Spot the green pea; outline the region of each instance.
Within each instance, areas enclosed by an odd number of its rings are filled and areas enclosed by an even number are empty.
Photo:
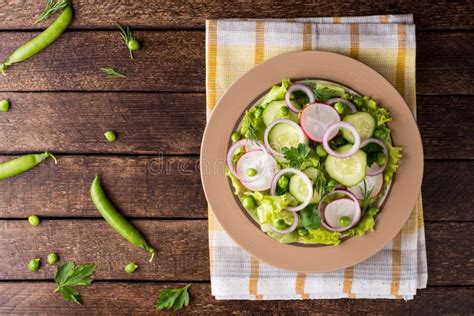
[[[132,262],[129,262],[125,267],[124,269],[126,273],[130,273],[130,274],[135,272],[138,267],[139,266]]]
[[[38,226],[40,224],[40,220],[38,216],[34,215],[32,215],[28,217],[28,222],[33,226]]]
[[[308,232],[305,228],[298,228],[297,231],[298,235],[301,236],[305,236],[309,233]]]
[[[282,106],[280,109],[280,114],[282,117],[286,117],[289,113],[289,110],[287,106]]]
[[[135,39],[131,39],[133,40],[128,41],[127,45],[130,51],[135,51],[139,49],[140,47],[140,43]]]
[[[351,219],[350,218],[346,216],[342,216],[339,221],[339,223],[341,227],[345,227],[349,225],[351,223]]]
[[[255,176],[257,174],[257,170],[253,168],[249,168],[248,170],[247,168],[246,174],[251,177]]]
[[[348,100],[353,100],[353,95],[349,93],[346,93],[341,97]]]
[[[59,259],[58,255],[56,253],[52,252],[48,254],[47,259],[48,264],[53,265],[57,263]]]
[[[5,112],[9,111],[10,104],[9,101],[5,99],[6,100],[1,100],[0,103],[0,112]]]
[[[282,219],[277,219],[279,220],[274,220],[273,222],[273,226],[278,229],[281,230],[285,229],[287,226],[284,220]]]
[[[250,196],[246,196],[242,198],[242,205],[247,209],[251,209],[255,207],[255,203],[253,198]]]
[[[385,140],[386,139],[388,135],[387,136],[387,132],[386,130],[381,128],[377,128],[376,130],[375,128],[374,135],[375,137],[381,140]]]
[[[283,176],[279,178],[278,182],[278,186],[283,189],[286,189],[287,188],[289,184],[289,180],[287,176]]]
[[[236,132],[234,132],[231,137],[232,142],[236,142],[240,140],[241,138],[241,137],[240,133]]]
[[[361,107],[364,106],[365,102],[364,99],[359,96],[354,96],[353,101],[357,107]]]
[[[107,140],[107,141],[112,142],[114,142],[117,138],[117,137],[114,131],[108,130],[110,131],[105,132],[104,135]]]
[[[254,115],[255,118],[260,118],[262,114],[262,110],[259,108],[255,110]]]
[[[379,212],[379,209],[376,207],[370,207],[367,211],[368,214],[374,216]]]
[[[27,266],[30,271],[35,272],[39,269],[41,261],[41,259],[37,258],[35,258],[30,260]]]
[[[323,145],[319,144],[318,146],[317,144],[316,151],[317,155],[323,158],[327,156],[327,151],[325,150]]]
[[[334,190],[337,185],[338,185],[337,181],[336,181],[332,179],[329,182],[328,180],[327,186],[327,190],[330,191]]]
[[[383,166],[386,162],[386,156],[382,153],[377,153],[376,159],[376,163],[380,166]]]
[[[343,114],[346,108],[346,105],[344,103],[340,102],[336,102],[334,106],[334,107],[339,114]]]

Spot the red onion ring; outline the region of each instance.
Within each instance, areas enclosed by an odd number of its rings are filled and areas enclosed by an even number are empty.
[[[346,158],[351,156],[355,154],[359,149],[361,145],[361,140],[359,135],[357,131],[353,125],[349,123],[345,122],[337,122],[330,125],[325,131],[323,137],[323,146],[329,155],[333,156],[337,158]],[[354,143],[349,151],[345,153],[338,153],[332,150],[332,149],[329,145],[329,138],[332,131],[337,128],[344,128],[349,130],[353,134],[354,138]]]
[[[361,211],[359,203],[357,199],[351,192],[344,190],[334,190],[323,197],[320,202],[318,206],[318,210],[320,215],[321,220],[321,224],[327,229],[331,231],[343,232],[353,227],[360,221],[361,215]],[[325,200],[329,197],[335,194],[343,194],[349,197],[353,201],[355,206],[355,214],[350,225],[344,227],[338,228],[333,227],[327,224],[325,218],[325,214],[324,214],[326,207],[329,203],[325,205]]]
[[[293,121],[292,121],[288,119],[278,119],[270,124],[266,129],[264,135],[264,140],[265,146],[270,153],[278,157],[283,157],[285,156],[281,153],[273,149],[270,144],[268,139],[269,135],[270,132],[273,127],[278,124],[283,123],[292,125],[293,127],[297,129],[300,135],[300,142],[303,143],[305,138],[305,135],[303,131],[299,125]]]
[[[298,214],[296,212],[292,212],[293,216],[294,216],[294,220],[291,226],[283,230],[280,230],[276,228],[272,225],[270,225],[273,232],[280,234],[285,234],[293,232],[297,227],[299,220]]]
[[[357,109],[353,103],[349,100],[342,98],[333,98],[328,100],[325,102],[329,105],[333,105],[332,104],[337,102],[341,102],[348,106],[352,112],[353,113],[357,112]]]
[[[366,174],[370,176],[372,176],[377,175],[383,172],[386,168],[388,164],[390,158],[388,150],[386,145],[381,140],[374,138],[368,138],[361,143],[360,147],[362,148],[369,144],[370,143],[374,143],[382,147],[386,160],[384,165],[377,168],[371,170],[367,170]]]
[[[302,110],[296,108],[292,103],[290,99],[291,98],[291,94],[296,91],[301,91],[305,93],[309,99],[309,103],[314,103],[316,100],[315,96],[313,92],[309,87],[304,84],[300,83],[293,83],[288,89],[285,95],[285,101],[287,106],[292,112],[297,113],[301,112]]]
[[[235,169],[234,165],[233,164],[233,156],[236,151],[242,147],[243,147],[253,141],[251,141],[247,139],[243,139],[236,142],[229,148],[226,159],[227,164],[232,175],[241,180]],[[266,153],[266,151],[265,147],[258,141],[254,143],[257,143]]]
[[[270,194],[274,196],[276,193],[277,184],[280,177],[288,173],[295,174],[301,177],[308,188],[309,191],[306,200],[301,204],[297,206],[293,207],[287,206],[286,210],[293,212],[297,212],[305,208],[310,202],[312,198],[313,194],[313,190],[312,183],[308,176],[301,171],[293,168],[288,168],[280,170],[273,178],[270,189]]]

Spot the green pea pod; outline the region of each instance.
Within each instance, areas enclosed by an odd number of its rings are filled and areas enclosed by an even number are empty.
[[[31,154],[25,155],[20,157],[0,164],[0,180],[6,179],[17,175],[27,171],[33,168],[38,165],[45,160],[50,157],[57,163],[56,158],[49,152],[38,154]]]
[[[157,252],[152,247],[148,245],[143,235],[122,216],[115,208],[109,200],[102,188],[100,182],[100,177],[97,175],[92,183],[90,191],[92,200],[96,208],[109,225],[124,238],[131,243],[143,249],[151,254],[150,263],[154,258]]]
[[[20,47],[9,56],[0,66],[0,70],[4,75],[9,66],[15,63],[21,62],[37,54],[53,43],[65,30],[69,26],[73,19],[73,9],[70,3],[52,24],[40,34]]]

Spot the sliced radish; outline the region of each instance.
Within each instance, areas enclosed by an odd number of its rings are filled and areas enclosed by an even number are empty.
[[[270,189],[270,188],[274,175],[277,171],[277,164],[274,158],[266,152],[261,150],[254,150],[243,155],[236,164],[236,171],[239,176],[239,178],[244,186],[251,190],[258,191],[262,191]],[[256,175],[252,177],[247,175],[247,171],[250,167],[257,171]]]
[[[243,139],[234,143],[229,149],[227,153],[226,161],[230,171],[232,175],[238,178],[241,180],[238,174],[235,169],[233,161],[234,154],[242,147],[244,147],[251,144],[256,144],[261,148],[259,149],[265,150],[265,148],[261,142],[254,142],[247,139]]]
[[[322,142],[325,130],[332,124],[340,121],[340,117],[336,110],[332,107],[326,104],[320,103],[314,103],[309,105],[305,108],[301,114],[300,123],[303,130],[307,137],[316,142]],[[337,134],[339,130],[335,130],[329,135],[329,139],[334,138]]]
[[[364,182],[365,180],[365,185],[367,192],[371,192],[371,197],[375,197],[379,194],[383,187],[383,174],[380,173],[374,176],[367,175],[364,180],[355,186],[348,188],[349,191],[353,193],[358,200],[364,200]],[[374,163],[371,167],[367,168],[367,173],[369,173],[371,169],[377,169],[380,167]]]
[[[348,230],[356,225],[360,221],[361,215],[361,211],[359,203],[355,196],[350,192],[343,190],[334,190],[322,199],[318,207],[322,221],[320,222],[327,230],[342,232]],[[341,217],[348,217],[350,220],[350,224],[346,226],[341,226],[340,221]]]

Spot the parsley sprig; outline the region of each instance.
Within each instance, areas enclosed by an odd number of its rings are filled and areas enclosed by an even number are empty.
[[[289,147],[284,147],[282,148],[282,152],[284,156],[289,162],[289,166],[296,169],[299,169],[303,163],[308,157],[311,151],[310,147],[306,144],[300,143],[297,147],[287,148]]]
[[[191,285],[191,283],[181,288],[169,289],[164,289],[160,291],[159,297],[156,303],[156,309],[159,311],[166,309],[171,310],[169,309],[173,309],[176,311],[181,309],[189,304],[190,298],[188,291],[188,289]]]
[[[81,298],[79,292],[74,286],[84,286],[89,285],[93,282],[92,275],[96,271],[96,266],[94,263],[90,263],[82,265],[76,265],[73,261],[68,261],[57,269],[55,276],[55,280],[57,284],[57,289],[56,287],[55,292],[60,292],[65,300],[74,302],[81,305]]]

